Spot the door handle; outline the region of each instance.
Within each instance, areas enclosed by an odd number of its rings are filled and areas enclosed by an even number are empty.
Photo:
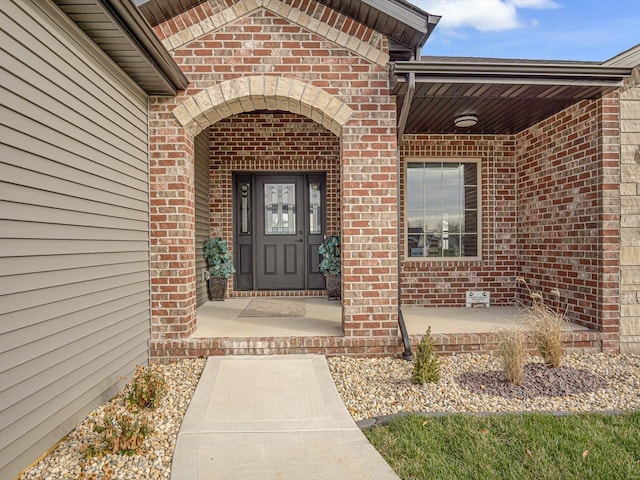
[[[305,242],[304,241],[303,239],[299,239],[297,240],[296,241],[296,242],[301,243]]]

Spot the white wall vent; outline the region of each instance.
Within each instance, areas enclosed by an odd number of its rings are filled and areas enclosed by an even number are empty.
[[[467,291],[466,296],[466,307],[470,308],[476,306],[480,306],[484,305],[486,308],[490,307],[490,293],[486,291]]]

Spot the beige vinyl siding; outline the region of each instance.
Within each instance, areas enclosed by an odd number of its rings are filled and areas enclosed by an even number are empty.
[[[209,147],[208,140],[210,130],[206,129],[195,138],[195,237],[196,247],[197,305],[199,306],[208,301],[206,281],[203,280],[202,274],[206,269],[206,262],[202,255],[202,246],[205,240],[209,237],[210,223],[209,186]]]
[[[109,399],[122,385],[122,377],[131,374],[137,364],[147,364],[150,330],[147,105],[147,96],[49,1],[3,0],[0,4],[0,478],[11,478],[66,434],[95,407]]]

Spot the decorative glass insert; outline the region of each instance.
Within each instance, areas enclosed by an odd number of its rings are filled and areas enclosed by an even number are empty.
[[[409,162],[407,168],[407,195],[406,199],[407,233],[407,257],[479,257],[478,245],[479,231],[479,205],[478,162]]]
[[[264,213],[265,235],[296,235],[296,185],[293,183],[264,183]]]
[[[322,219],[321,184],[317,182],[309,183],[309,234],[322,234]]]
[[[240,234],[247,235],[251,235],[251,192],[249,183],[241,183],[239,189],[240,187]]]

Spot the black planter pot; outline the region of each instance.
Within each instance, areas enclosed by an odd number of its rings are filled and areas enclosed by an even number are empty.
[[[325,274],[326,282],[326,287],[328,295],[328,300],[341,300],[341,275],[337,275]]]
[[[208,281],[209,299],[215,301],[224,301],[225,296],[227,287],[227,278],[218,276],[211,276]]]

